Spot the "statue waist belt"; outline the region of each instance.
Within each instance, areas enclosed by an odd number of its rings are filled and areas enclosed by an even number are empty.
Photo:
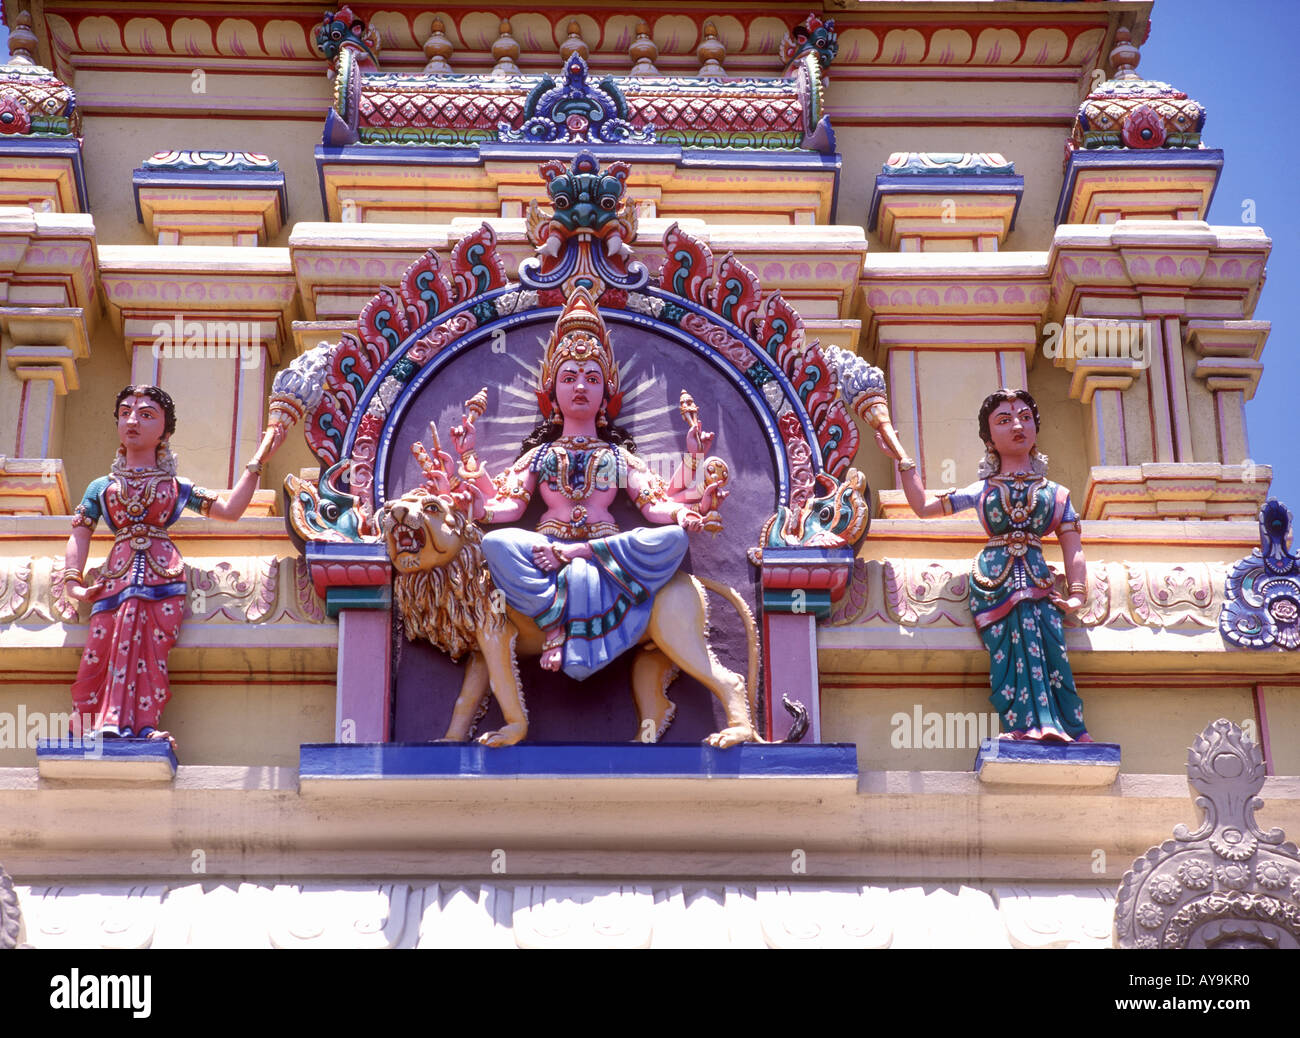
[[[1023,556],[1031,547],[1041,550],[1042,544],[1041,538],[1027,531],[1012,531],[1012,532],[991,537],[985,546],[992,547],[1001,546],[1006,547],[1009,553],[1014,556]]]

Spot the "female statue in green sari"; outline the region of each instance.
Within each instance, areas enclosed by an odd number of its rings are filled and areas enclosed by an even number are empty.
[[[1002,738],[1090,743],[1065,644],[1062,616],[1077,611],[1085,603],[1086,571],[1078,519],[1066,488],[1046,479],[1046,458],[1036,450],[1040,413],[1028,391],[1002,389],[986,397],[979,413],[979,431],[987,451],[976,482],[963,489],[927,496],[913,460],[899,458],[903,491],[913,511],[920,517],[949,515],[974,507],[989,539],[972,566],[969,601],[976,627],[990,655],[990,700],[1001,717]],[[1055,532],[1064,556],[1069,598],[1061,598],[1053,589],[1054,576],[1043,555],[1042,538]]]

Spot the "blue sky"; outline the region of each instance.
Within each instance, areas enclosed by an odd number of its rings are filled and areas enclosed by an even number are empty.
[[[1207,146],[1225,150],[1225,167],[1208,217],[1213,224],[1241,224],[1246,201],[1253,200],[1255,220],[1274,241],[1265,284],[1254,318],[1274,322],[1263,356],[1265,370],[1257,393],[1246,409],[1252,461],[1274,467],[1271,494],[1294,508],[1300,507],[1300,450],[1296,450],[1300,365],[1291,328],[1285,318],[1285,301],[1300,289],[1300,203],[1292,181],[1300,167],[1300,133],[1291,122],[1293,93],[1300,80],[1295,42],[1300,36],[1300,7],[1291,0],[1242,0],[1229,6],[1220,0],[1158,0],[1153,10],[1151,35],[1142,48],[1139,74],[1173,84],[1207,106],[1208,114],[1203,139]],[[0,53],[7,54],[8,29],[0,26]]]
[[[1207,106],[1204,145],[1224,149],[1225,165],[1208,218],[1211,224],[1241,224],[1245,201],[1254,200],[1255,219],[1273,241],[1266,282],[1254,318],[1274,323],[1262,357],[1265,368],[1257,394],[1247,406],[1247,425],[1253,461],[1273,465],[1274,477],[1270,493],[1295,509],[1300,506],[1300,452],[1297,448],[1297,419],[1300,415],[1300,366],[1285,308],[1300,288],[1300,211],[1293,178],[1300,167],[1300,139],[1291,123],[1295,87],[1300,83],[1295,43],[1300,36],[1300,7],[1291,0],[1244,0],[1230,5],[1218,0],[1158,0],[1153,10],[1151,31],[1138,68],[1139,75],[1168,82]]]

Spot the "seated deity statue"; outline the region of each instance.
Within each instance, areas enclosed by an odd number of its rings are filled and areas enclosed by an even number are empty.
[[[533,619],[546,636],[540,665],[581,680],[588,677],[643,640],[656,594],[678,570],[688,548],[687,532],[702,530],[724,492],[710,485],[690,506],[685,502],[694,476],[680,469],[667,482],[643,462],[629,433],[614,422],[620,410],[619,372],[604,323],[589,294],[580,287],[572,295],[548,342],[538,389],[542,420],[524,441],[516,462],[493,479],[476,460],[473,408],[451,434],[461,458],[461,484],[474,495],[473,518],[489,524],[506,524],[521,518],[534,494],[540,494],[545,509],[534,531],[507,527],[485,533],[481,550],[495,584],[512,608]],[[625,493],[650,525],[621,531],[609,510],[620,493]],[[695,468],[714,438],[693,420],[687,434],[688,456],[682,468]]]

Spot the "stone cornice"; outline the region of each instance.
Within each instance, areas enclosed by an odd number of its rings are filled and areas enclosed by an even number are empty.
[[[851,779],[669,779],[617,778],[376,780],[353,783],[327,798],[299,793],[296,768],[181,766],[173,785],[135,790],[129,798],[107,787],[41,787],[34,767],[0,768],[0,838],[13,874],[32,878],[149,875],[192,882],[190,846],[207,848],[207,879],[325,872],[335,876],[487,876],[493,847],[508,847],[511,875],[573,878],[612,875],[771,877],[790,882],[790,848],[808,846],[808,880],[846,876],[970,879],[973,860],[983,878],[1116,881],[1130,860],[1189,816],[1187,783],[1184,774],[1121,774],[1114,788],[1034,792],[1032,827],[1025,824],[1026,795],[981,785],[973,772],[863,771],[855,784]],[[1265,779],[1260,823],[1300,830],[1300,781],[1292,776]],[[1104,832],[1110,849],[1105,876],[1087,874],[1098,834]],[[85,824],[68,825],[69,810]],[[327,808],[331,824],[319,823]]]
[[[867,71],[885,65],[939,70],[960,69],[973,77],[996,69],[1072,71],[1081,77],[1105,55],[1118,25],[1142,26],[1149,17],[1151,2],[1101,6],[1094,3],[1029,4],[912,2],[881,5],[782,4],[741,11],[726,9],[684,12],[680,4],[651,1],[630,12],[590,2],[566,5],[546,0],[525,12],[511,12],[512,33],[520,46],[520,66],[535,68],[539,54],[557,59],[569,20],[576,20],[597,69],[621,71],[632,66],[626,52],[639,20],[648,21],[659,52],[654,62],[664,75],[696,74],[700,63],[696,55],[706,19],[714,23],[731,75],[780,75],[781,66],[779,40],[813,8],[836,19],[840,45],[834,72]],[[254,71],[272,62],[281,67],[322,63],[312,44],[312,31],[320,19],[320,4],[271,2],[238,14],[221,4],[154,5],[90,10],[72,0],[46,0],[35,27],[40,38],[40,58],[70,82],[79,68],[110,68],[149,59],[153,67],[192,69],[196,55],[238,61],[238,67]],[[417,0],[392,0],[364,13],[382,40],[381,60],[386,70],[418,70],[427,62],[422,48],[431,31],[435,11]],[[460,72],[491,68],[490,47],[498,36],[501,11],[486,4],[455,4],[437,10],[452,48],[451,66]]]
[[[977,344],[971,340],[971,329],[979,325],[989,329],[991,343],[1013,344],[1030,352],[1037,342],[1037,326],[1049,300],[1045,252],[992,253],[906,253],[872,254],[866,258],[853,313],[864,322],[864,353],[894,346],[970,349]]]
[[[288,249],[227,246],[134,246],[106,245],[99,248],[101,278],[110,315],[118,329],[134,321],[149,326],[154,322],[194,316],[273,322],[277,329],[271,352],[276,356],[280,345],[291,340],[290,325],[297,312],[297,290]],[[128,330],[128,340],[144,332]]]
[[[1081,295],[1167,296],[1183,300],[1205,295],[1216,312],[1200,317],[1249,318],[1257,302],[1272,241],[1259,227],[1213,226],[1201,221],[1146,221],[1128,220],[1108,225],[1064,225],[1057,228],[1048,257],[1048,273],[1053,291],[1049,318],[1060,321],[1065,315],[1078,312]]]
[[[658,243],[673,222],[708,244],[716,256],[731,252],[757,274],[766,289],[779,290],[815,329],[819,319],[832,323],[846,318],[868,245],[861,228],[849,226],[709,226],[702,221],[657,219],[640,220],[633,249],[654,275],[663,259]],[[308,321],[354,320],[361,307],[373,297],[376,284],[396,284],[408,265],[431,247],[445,258],[454,244],[483,222],[460,219],[444,225],[355,224],[298,223],[289,237],[289,250]],[[535,254],[522,219],[496,218],[490,220],[507,273],[513,277],[520,261]]]

